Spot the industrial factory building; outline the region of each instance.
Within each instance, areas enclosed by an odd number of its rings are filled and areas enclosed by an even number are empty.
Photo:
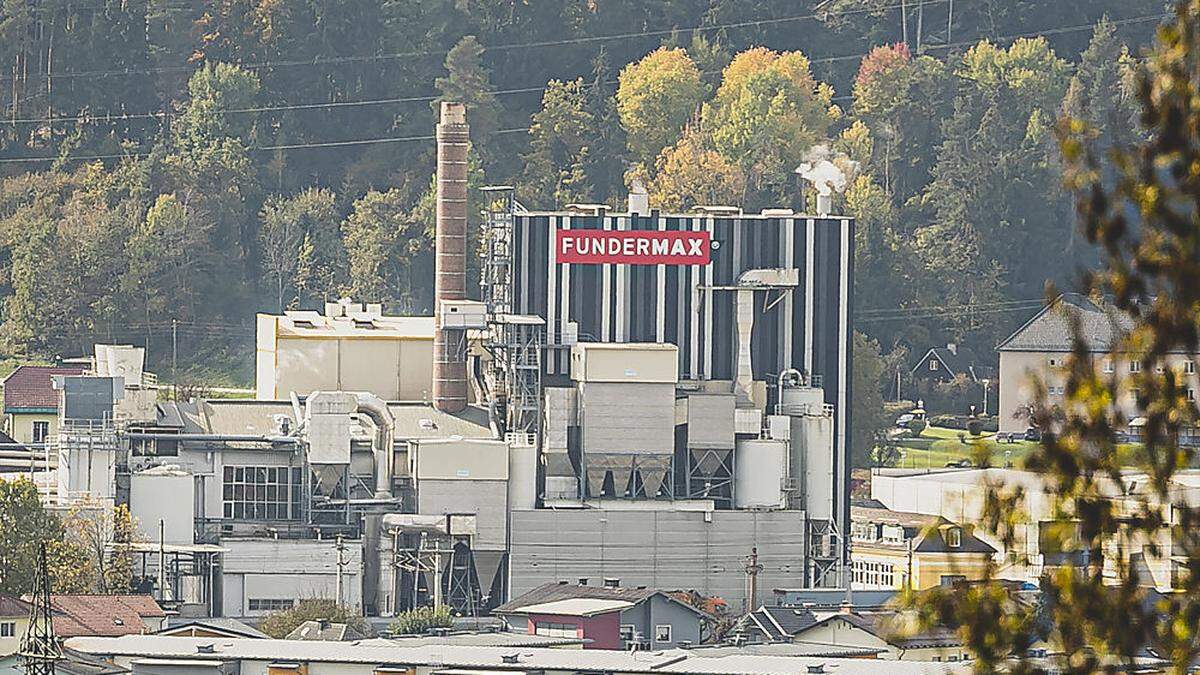
[[[346,300],[315,310],[258,316],[257,400],[196,400],[153,404],[153,384],[133,373],[120,377],[99,367],[63,379],[58,432],[58,502],[129,502],[147,544],[133,544],[144,588],[184,615],[257,617],[312,597],[328,597],[382,617],[424,604],[448,604],[461,614],[478,615],[542,584],[585,577],[722,598],[730,608],[756,607],[771,588],[842,587],[848,583],[848,448],[851,359],[852,219],[775,211],[749,215],[722,206],[668,215],[647,209],[644,193],[631,195],[627,214],[585,204],[557,214],[525,211],[506,187],[489,190],[482,244],[480,294],[466,288],[466,119],[462,105],[444,103],[438,133],[436,304],[433,317],[393,317],[378,306]]]

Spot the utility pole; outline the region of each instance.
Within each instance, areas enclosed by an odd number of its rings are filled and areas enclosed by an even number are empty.
[[[747,578],[747,588],[746,613],[754,611],[757,607],[757,576],[763,569],[763,565],[759,563],[758,558],[757,547],[753,547],[750,554],[746,559],[746,563],[744,568]]]
[[[982,379],[983,388],[983,392],[982,413],[985,418],[988,414],[988,396],[990,381],[986,378]]]
[[[948,47],[952,40],[952,32],[953,8],[954,0],[948,0],[947,31],[946,43]]]
[[[923,13],[924,0],[919,0],[918,6],[917,19],[916,49],[915,54],[920,54],[922,50]]]
[[[160,518],[159,529],[158,573],[158,588],[160,601],[167,599],[165,581],[166,577],[165,564],[165,520]]]
[[[442,550],[439,544],[433,551],[434,557],[434,607],[436,608],[443,605],[442,580]]]
[[[178,401],[178,388],[177,365],[177,319],[173,318],[172,323],[172,401]]]
[[[343,569],[346,564],[343,555],[345,548],[343,540],[343,535],[339,533],[336,537],[336,588],[335,586],[336,602],[338,606],[342,606],[343,588]]]
[[[908,45],[907,9],[906,0],[901,0],[901,12],[902,34],[902,41],[907,48]]]

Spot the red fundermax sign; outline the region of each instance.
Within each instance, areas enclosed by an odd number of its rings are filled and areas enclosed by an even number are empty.
[[[558,230],[556,237],[557,262],[578,264],[681,265],[701,265],[710,263],[711,237],[708,231],[628,231],[606,230]]]

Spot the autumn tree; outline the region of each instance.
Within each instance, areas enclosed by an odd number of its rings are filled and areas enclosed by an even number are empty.
[[[697,113],[705,92],[699,70],[696,65],[682,48],[656,50],[637,62],[626,66],[620,71],[617,98],[617,107],[622,125],[625,131],[630,154],[645,166],[650,166],[661,150],[675,141],[688,121]]]
[[[811,147],[825,138],[831,119],[832,88],[817,81],[811,73],[809,61],[800,51],[779,53],[763,48],[753,48],[737,55],[723,71],[721,84],[712,100],[704,106],[703,117],[705,129],[711,136],[714,149],[743,168],[751,188],[764,192],[757,201],[778,204],[795,193],[793,171]]]
[[[1016,602],[997,580],[998,566],[991,565],[987,581],[968,588],[935,590],[918,602],[925,620],[956,628],[975,655],[977,672],[1058,672],[1070,674],[1134,669],[1140,656],[1150,652],[1166,662],[1165,672],[1190,673],[1200,653],[1196,617],[1200,616],[1200,513],[1182,471],[1196,462],[1196,447],[1181,444],[1181,438],[1200,418],[1188,391],[1188,376],[1174,370],[1167,355],[1197,353],[1200,315],[1200,205],[1196,202],[1200,144],[1194,132],[1200,125],[1197,67],[1200,59],[1200,1],[1179,1],[1174,19],[1160,28],[1158,42],[1135,83],[1145,138],[1098,155],[1087,121],[1069,118],[1060,125],[1061,146],[1082,232],[1099,250],[1101,264],[1084,279],[1087,291],[1107,294],[1123,317],[1114,352],[1143,363],[1140,372],[1128,375],[1104,374],[1095,366],[1084,327],[1073,321],[1073,350],[1058,376],[1065,380],[1065,397],[1051,406],[1044,381],[1034,380],[1039,393],[1032,421],[1044,431],[1040,445],[1024,462],[1040,475],[1055,512],[1069,526],[1060,544],[1080,561],[1042,576],[1042,605],[1033,608]],[[988,491],[983,523],[1008,549],[1020,520],[1018,487],[996,485]],[[1136,392],[1136,414],[1144,419],[1142,452],[1132,457],[1119,453],[1115,431],[1129,422],[1114,410],[1113,400]],[[1141,567],[1133,559],[1134,546],[1171,564],[1173,593],[1152,595]],[[1025,650],[1037,640],[1046,640],[1052,653],[1042,663],[1026,663]]]
[[[696,126],[688,128],[677,143],[663,150],[656,161],[653,177],[649,179],[648,191],[652,205],[666,210],[680,212],[699,204],[737,204],[745,191],[746,179],[741,167],[713,149],[711,140]]]

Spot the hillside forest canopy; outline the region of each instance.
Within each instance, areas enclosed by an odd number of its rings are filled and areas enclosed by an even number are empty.
[[[818,151],[856,170],[837,207],[856,217],[856,323],[865,349],[893,359],[950,340],[985,354],[1042,300],[1045,281],[1067,281],[1096,254],[1077,236],[1052,128],[1064,114],[1087,121],[1100,148],[1127,141],[1135,134],[1132,74],[1165,9],[1159,0],[1056,2],[1049,0],[868,0],[646,0],[638,2],[498,2],[494,0],[41,0],[0,2],[0,350],[7,359],[76,356],[100,339],[145,344],[151,369],[169,370],[173,340],[181,371],[211,384],[248,384],[251,378],[254,312],[318,306],[340,296],[384,304],[390,312],[431,311],[434,111],[442,99],[466,102],[472,134],[471,185],[515,184],[520,202],[543,210],[579,201],[622,205],[632,180],[647,186],[653,207],[682,209],[698,204],[806,208],[796,166]]]

